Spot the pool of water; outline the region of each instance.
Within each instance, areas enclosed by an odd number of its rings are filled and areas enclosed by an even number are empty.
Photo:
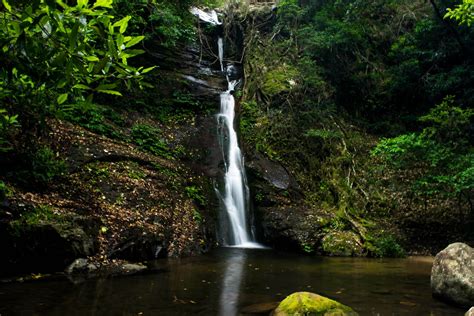
[[[246,307],[253,304],[280,301],[288,294],[298,291],[311,291],[337,300],[352,307],[361,315],[463,315],[464,310],[455,308],[437,301],[431,297],[430,282],[431,258],[383,259],[307,257],[275,252],[271,250],[223,248],[206,255],[192,258],[163,260],[155,263],[158,272],[144,275],[90,280],[77,284],[62,279],[0,285],[0,315],[223,315],[228,316],[237,315]]]

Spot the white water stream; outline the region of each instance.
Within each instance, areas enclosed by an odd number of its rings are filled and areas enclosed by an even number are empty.
[[[246,179],[242,154],[238,142],[237,134],[234,128],[235,108],[235,100],[232,93],[239,81],[230,81],[228,75],[225,73],[228,83],[228,90],[220,94],[220,112],[217,116],[219,128],[222,139],[220,143],[223,148],[224,157],[226,162],[225,167],[226,167],[224,180],[225,186],[223,194],[223,200],[229,222],[229,230],[230,240],[223,240],[229,246],[251,248],[260,248],[262,245],[255,243],[248,217],[248,188]],[[219,59],[222,71],[224,72],[224,49],[223,38],[218,38],[218,49]]]
[[[234,128],[235,108],[235,100],[233,94],[234,90],[239,81],[230,81],[227,69],[224,65],[224,42],[222,37],[219,37],[217,42],[218,46],[218,56],[221,70],[228,82],[228,89],[220,94],[220,111],[217,117],[219,136],[225,163],[224,188],[221,195],[225,210],[226,225],[229,230],[227,235],[224,231],[223,242],[225,246],[245,248],[263,248],[260,244],[256,243],[252,232],[251,225],[248,218],[249,214],[248,199],[249,192],[246,179],[243,158],[238,142],[237,134]],[[191,12],[205,22],[215,25],[222,25],[215,11],[206,12],[196,8],[192,8]]]

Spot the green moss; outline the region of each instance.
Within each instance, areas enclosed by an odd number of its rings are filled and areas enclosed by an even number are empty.
[[[54,152],[51,148],[45,146],[37,149],[27,155],[25,163],[25,169],[17,171],[17,179],[21,182],[29,185],[32,184],[36,184],[41,186],[45,186],[52,183],[55,180],[65,175],[67,170],[67,163],[59,157],[59,153]]]
[[[172,158],[172,154],[168,146],[162,136],[162,133],[160,129],[146,124],[136,124],[132,127],[131,134],[132,142],[139,146],[142,150],[147,151],[153,154],[167,158]]]
[[[10,226],[14,235],[19,236],[23,231],[27,231],[30,227],[41,224],[50,223],[61,223],[63,219],[60,215],[55,214],[50,206],[46,205],[39,205],[32,210],[25,213],[21,214],[19,219],[10,222]]]
[[[299,74],[296,68],[290,66],[286,64],[284,64],[269,71],[265,74],[263,83],[262,90],[265,94],[272,96],[278,94],[282,92],[289,91],[292,87],[294,80]]]
[[[353,309],[336,301],[330,299],[310,292],[298,292],[290,295],[282,301],[274,312],[273,316],[298,315],[311,315],[318,316],[339,315],[343,316],[358,315],[353,310]]]
[[[114,125],[120,126],[124,126],[124,120],[121,115],[111,108],[106,106],[88,102],[76,102],[78,103],[68,105],[62,109],[58,116],[83,127],[95,133],[116,139],[121,139],[123,136]]]
[[[358,256],[362,255],[363,251],[362,245],[359,236],[352,232],[348,231],[333,231],[325,236],[323,239],[322,244],[323,249],[327,254],[335,256]]]

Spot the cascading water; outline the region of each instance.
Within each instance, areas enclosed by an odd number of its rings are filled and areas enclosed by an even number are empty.
[[[228,84],[228,90],[220,94],[220,112],[217,116],[220,135],[221,139],[220,143],[222,147],[226,164],[225,168],[223,200],[227,218],[229,222],[229,237],[223,239],[227,246],[247,247],[262,247],[254,242],[254,238],[248,218],[248,190],[242,154],[238,142],[237,134],[234,128],[235,108],[235,100],[232,94],[238,82],[229,80],[229,75],[225,73]],[[223,38],[218,38],[218,47],[219,59],[222,71],[224,71],[224,55]]]
[[[228,83],[228,90],[220,94],[220,111],[217,116],[219,139],[224,157],[225,165],[224,188],[220,194],[225,211],[226,225],[229,229],[228,233],[221,237],[224,245],[246,248],[261,248],[262,246],[255,242],[254,236],[248,218],[249,213],[248,200],[248,188],[244,168],[243,157],[238,142],[237,134],[234,128],[235,108],[235,100],[233,94],[234,90],[239,82],[235,80],[230,80],[228,72],[232,68],[227,69],[224,64],[224,42],[222,37],[219,37],[217,42],[218,46],[218,54],[221,70],[225,76]],[[223,24],[219,20],[215,11],[208,13],[194,7],[191,12],[202,20],[213,25],[219,25]]]

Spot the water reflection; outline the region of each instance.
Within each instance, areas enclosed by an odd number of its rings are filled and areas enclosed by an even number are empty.
[[[219,315],[228,316],[236,315],[238,310],[239,295],[241,291],[241,284],[244,277],[244,268],[247,258],[246,252],[239,250],[237,252],[233,251],[233,255],[228,257],[225,261],[225,270],[222,282],[222,289],[219,302]]]
[[[223,248],[204,256],[181,259],[157,260],[157,271],[151,274],[103,279],[92,279],[80,284],[74,284],[62,279],[25,283],[0,284],[0,315],[66,315],[70,316],[97,315],[147,315],[174,316],[201,315],[206,316],[217,315],[234,316],[253,305],[281,301],[286,295],[299,291],[311,291],[337,300],[352,307],[361,315],[387,315],[408,316],[417,315],[448,316],[462,315],[464,311],[434,300],[431,295],[430,282],[431,263],[412,259],[376,260],[353,258],[329,258],[305,257],[275,252],[271,250]]]

